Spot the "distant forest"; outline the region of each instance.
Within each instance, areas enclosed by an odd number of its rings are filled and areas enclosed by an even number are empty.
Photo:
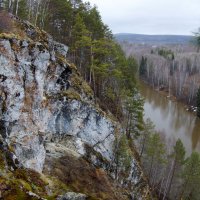
[[[177,35],[152,35],[136,34],[124,33],[120,33],[114,35],[117,41],[121,42],[125,41],[129,43],[134,43],[152,44],[156,45],[155,44],[161,45],[159,44],[187,44],[191,43],[194,37],[193,36]]]
[[[195,37],[189,36],[151,36],[156,42],[148,45],[148,37],[142,37],[138,37],[144,40],[140,43],[135,43],[130,41],[129,39],[124,41],[120,42],[122,48],[128,57],[132,56],[135,57],[138,63],[138,74],[140,78],[149,83],[156,89],[163,90],[168,93],[168,97],[173,96],[189,105],[196,106],[197,104],[197,93],[199,88],[200,82],[200,58],[199,47],[195,43]],[[168,43],[163,43],[168,38]],[[164,39],[160,42],[158,42],[162,37]],[[178,39],[176,42],[176,37]]]

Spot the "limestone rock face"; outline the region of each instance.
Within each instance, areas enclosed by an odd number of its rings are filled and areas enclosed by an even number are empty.
[[[0,37],[0,133],[4,142],[24,167],[33,169],[39,172],[42,172],[46,158],[58,158],[65,155],[66,152],[72,154],[77,157],[86,157],[95,166],[104,168],[113,177],[114,145],[116,131],[120,132],[120,125],[112,120],[94,104],[92,89],[82,79],[74,66],[68,63],[66,59],[68,47],[57,42],[53,41],[52,37],[45,33],[36,31],[29,23],[25,24],[27,39]],[[122,184],[128,185],[132,184],[133,189],[137,185],[143,181],[143,174],[135,159],[133,158],[131,171],[128,178],[121,181]],[[42,34],[42,40],[37,40],[38,34]],[[71,199],[83,199],[85,198],[74,197]],[[88,151],[88,145],[93,151]]]
[[[27,168],[32,168],[41,172],[42,171],[46,153],[45,144],[52,140],[61,140],[66,136],[72,136],[79,140],[79,153],[84,155],[84,149],[80,146],[84,143],[91,145],[107,159],[112,161],[112,143],[114,140],[114,134],[115,126],[111,120],[107,118],[101,113],[97,111],[93,101],[89,99],[83,88],[81,92],[76,90],[77,84],[80,88],[82,84],[86,84],[71,67],[68,63],[63,62],[67,53],[68,47],[50,40],[51,44],[52,50],[46,49],[42,43],[36,42],[23,41],[15,39],[10,40],[0,39],[0,45],[1,52],[0,59],[0,71],[1,83],[0,81],[1,119],[6,130],[4,137],[9,145],[13,147],[15,153],[20,162]],[[58,53],[60,57],[51,58]],[[92,91],[86,91],[90,93],[92,99]],[[72,83],[76,80],[78,83]]]

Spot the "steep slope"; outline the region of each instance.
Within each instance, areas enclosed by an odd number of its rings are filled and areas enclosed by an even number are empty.
[[[28,23],[23,22],[18,19],[14,22],[16,34],[6,33],[0,33],[0,143],[2,166],[2,172],[0,175],[4,181],[0,182],[0,196],[4,199],[17,199],[19,190],[23,191],[19,199],[40,199],[39,196],[46,197],[53,199],[63,199],[57,195],[70,191],[80,192],[85,194],[90,199],[147,199],[149,196],[149,190],[140,167],[136,159],[132,157],[131,166],[128,170],[122,167],[116,170],[118,167],[115,160],[115,142],[117,138],[121,137],[123,131],[119,124],[105,113],[94,103],[93,92],[87,84],[80,76],[75,66],[67,61],[66,58],[68,47],[62,44],[55,42],[51,36]],[[15,190],[15,184],[18,189],[17,191],[9,193],[9,186]],[[35,183],[30,177],[37,177],[38,182]],[[40,173],[45,174],[45,179]],[[14,192],[15,198],[11,197]],[[83,194],[82,199],[86,198]]]

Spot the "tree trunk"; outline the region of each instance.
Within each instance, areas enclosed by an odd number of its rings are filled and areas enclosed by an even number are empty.
[[[169,174],[168,174],[166,182],[164,191],[163,195],[163,199],[161,200],[165,200],[165,199],[167,195],[167,192],[168,190],[170,177],[173,169],[173,164],[170,168]]]
[[[151,178],[152,168],[153,166],[154,156],[152,156],[151,161],[149,173],[148,178],[149,176],[149,180]]]
[[[142,143],[142,145],[140,155],[140,159],[142,157],[145,145],[146,141],[146,139],[147,135],[146,138],[144,134],[143,138],[144,136]]]
[[[15,14],[17,17],[18,13],[19,3],[19,0],[17,0],[16,3],[16,10]]]
[[[170,194],[172,182],[174,177],[176,166],[176,157],[173,162],[172,169],[172,174],[170,180],[169,185],[166,195],[167,197],[169,193]]]
[[[93,83],[93,85],[94,97],[96,103],[96,85],[95,81],[94,68],[92,71]]]
[[[178,199],[182,200],[182,198],[183,196],[188,183],[188,180],[184,183],[183,188],[180,194],[180,198]]]
[[[94,60],[93,51],[92,44],[90,50],[91,50],[90,55],[91,53],[90,57],[91,55],[91,63],[89,77],[89,82],[91,86],[92,80],[92,76],[93,64]]]
[[[159,199],[161,199],[162,189],[164,181],[165,178],[163,176],[161,183],[159,191]]]
[[[40,2],[41,4],[40,0],[38,0],[37,5],[36,13],[35,16],[35,20],[34,24],[37,25],[38,18],[39,12]]]

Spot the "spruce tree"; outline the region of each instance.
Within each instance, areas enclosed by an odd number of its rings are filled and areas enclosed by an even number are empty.
[[[197,48],[198,53],[200,49],[200,27],[197,32],[194,33],[194,40],[193,41]]]
[[[185,148],[181,140],[179,138],[176,142],[172,155],[171,155],[173,159],[171,165],[171,169],[169,173],[169,181],[167,181],[166,194],[165,192],[164,197],[168,197],[168,195],[170,195],[171,188],[173,183],[174,177],[180,173],[182,168],[185,163],[185,155],[186,153]]]
[[[148,141],[152,134],[154,134],[155,129],[155,125],[153,123],[150,119],[151,118],[147,118],[147,119],[144,123],[144,129],[141,135],[140,142],[140,157],[144,156],[143,155],[143,153],[148,143]]]
[[[145,154],[146,152],[147,159],[150,165],[149,164],[148,176],[151,180],[152,177],[153,169],[158,163],[160,164],[165,162],[165,157],[166,151],[164,143],[161,140],[160,134],[159,133],[155,133],[151,135],[148,141],[148,143],[147,148]]]
[[[140,61],[139,74],[141,76],[145,76],[147,71],[147,58],[146,58],[142,56],[141,63]]]

